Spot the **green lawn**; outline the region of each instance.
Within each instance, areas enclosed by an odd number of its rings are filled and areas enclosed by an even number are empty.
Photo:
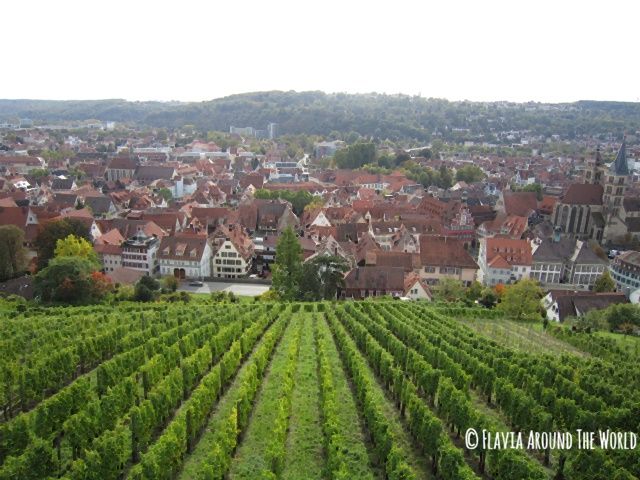
[[[541,324],[521,323],[504,319],[458,319],[464,324],[482,335],[491,339],[504,346],[534,354],[571,354],[579,356],[588,356],[588,354],[559,339],[553,337],[544,332]]]

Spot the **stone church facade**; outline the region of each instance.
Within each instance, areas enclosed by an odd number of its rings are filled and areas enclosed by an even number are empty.
[[[625,192],[631,178],[626,156],[626,148],[624,140],[614,161],[609,167],[605,164],[598,149],[595,158],[587,160],[587,165],[584,172],[583,183],[570,185],[562,198],[556,203],[552,216],[554,227],[565,237],[585,240],[592,239],[602,243],[606,243],[626,234],[628,230],[625,221],[625,211],[623,207]]]

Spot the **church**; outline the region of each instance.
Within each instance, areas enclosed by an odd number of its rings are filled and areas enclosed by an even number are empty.
[[[570,185],[561,199],[556,203],[552,216],[554,226],[564,237],[586,240],[592,239],[604,244],[626,235],[628,231],[623,204],[626,189],[631,180],[631,174],[627,161],[625,140],[624,139],[611,166],[605,164],[598,148],[595,158],[590,158],[587,162],[584,172],[583,183]]]

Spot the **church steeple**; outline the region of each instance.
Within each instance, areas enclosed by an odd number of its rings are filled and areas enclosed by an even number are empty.
[[[600,150],[600,145],[597,146],[596,154],[596,158],[595,160],[596,166],[600,166],[604,164],[603,158],[602,158]]]
[[[626,138],[625,136],[618,152],[615,160],[612,164],[610,168],[611,172],[618,176],[625,176],[630,174],[629,169],[626,157]]]

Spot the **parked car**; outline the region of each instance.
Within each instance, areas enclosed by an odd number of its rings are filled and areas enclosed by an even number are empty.
[[[201,287],[205,284],[201,281],[191,281],[188,286]]]

